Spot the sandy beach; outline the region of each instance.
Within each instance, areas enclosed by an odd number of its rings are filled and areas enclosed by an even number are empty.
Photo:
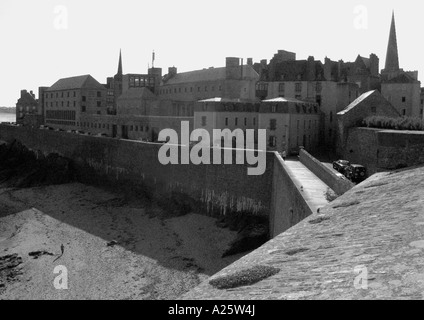
[[[215,219],[193,213],[182,217],[173,217],[154,206],[147,206],[140,202],[129,202],[117,194],[94,187],[76,183],[57,186],[49,186],[25,189],[0,188],[0,257],[16,255],[22,261],[13,269],[17,272],[0,286],[0,299],[176,299],[228,265],[239,259],[242,255],[221,258],[223,254],[238,233],[217,227]],[[53,284],[58,274],[54,274],[54,268],[61,265],[68,269],[68,290],[56,290]],[[60,258],[62,244],[65,252]],[[33,252],[43,252],[32,257]]]

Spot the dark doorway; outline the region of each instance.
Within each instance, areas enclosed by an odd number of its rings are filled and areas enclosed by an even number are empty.
[[[117,125],[113,125],[112,128],[112,137],[115,138],[117,137]]]
[[[152,133],[152,142],[157,142],[158,140],[159,133],[159,129],[157,128],[152,128],[151,135]]]
[[[130,138],[128,136],[128,126],[122,125],[122,139],[126,139]]]

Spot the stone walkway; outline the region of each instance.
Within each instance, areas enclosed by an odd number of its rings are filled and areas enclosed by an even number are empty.
[[[294,159],[288,159],[285,163],[290,171],[289,173],[294,181],[299,184],[303,187],[303,191],[304,197],[306,201],[314,214],[318,210],[316,209],[324,207],[328,204],[328,200],[326,198],[326,194],[329,187],[299,161]]]

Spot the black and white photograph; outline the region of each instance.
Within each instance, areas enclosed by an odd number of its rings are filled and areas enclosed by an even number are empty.
[[[156,305],[157,317],[190,319],[236,317],[275,319],[266,315],[268,304],[282,309],[290,300],[423,300],[424,296],[424,91],[420,81],[424,71],[424,49],[420,37],[424,7],[420,1],[330,0],[225,0],[120,0],[0,0],[0,301],[77,300],[127,300],[164,302]]]

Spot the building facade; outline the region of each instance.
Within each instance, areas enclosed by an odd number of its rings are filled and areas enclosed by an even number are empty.
[[[21,90],[20,97],[17,102],[16,105],[16,123],[20,124],[24,124],[27,119],[38,115],[38,106],[39,108],[38,102],[33,91],[28,92],[27,90]]]
[[[275,99],[266,100],[259,103],[234,101],[229,99],[209,99],[197,102],[195,106],[194,118],[195,129],[205,129],[211,138],[210,145],[219,146],[236,146],[234,141],[242,135],[247,147],[258,147],[258,129],[266,130],[266,150],[279,152],[296,153],[302,145],[308,150],[313,151],[318,147],[320,124],[322,115],[318,104],[280,97]],[[222,137],[214,137],[213,129],[227,130]],[[254,134],[249,136],[245,133],[249,129],[254,129]]]
[[[274,57],[268,65],[265,60],[255,66],[261,74],[261,80],[257,83],[256,92],[258,98],[264,100],[274,99],[280,97],[299,100],[318,104],[322,112],[319,131],[319,139],[321,143],[331,147],[335,144],[337,125],[335,118],[336,114],[357,98],[364,89],[374,82],[375,69],[378,70],[378,58],[370,59],[359,57],[355,63],[333,62],[326,57],[325,65],[311,57],[306,60],[297,60],[294,53],[289,54],[285,51],[280,50]],[[370,64],[365,65],[364,60],[369,62],[371,59],[376,66]],[[357,63],[358,67],[354,68]]]
[[[46,125],[59,129],[72,130],[81,130],[87,127],[87,122],[85,118],[88,115],[106,115],[106,99],[107,89],[90,75],[74,77],[61,79],[44,91],[44,116]]]

